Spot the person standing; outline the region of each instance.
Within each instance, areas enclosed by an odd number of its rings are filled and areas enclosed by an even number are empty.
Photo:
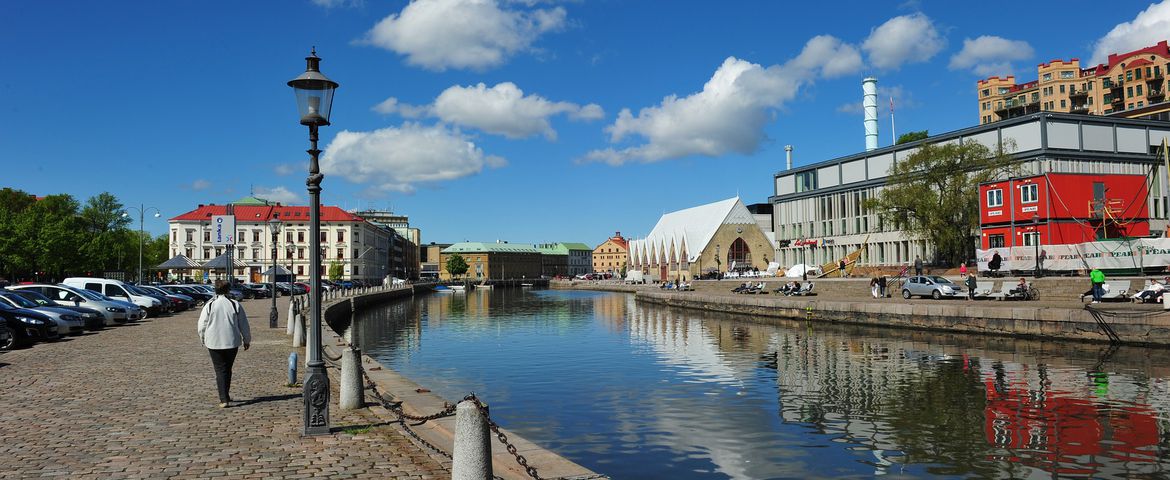
[[[975,293],[978,286],[977,280],[975,275],[971,274],[966,277],[966,285],[968,289],[968,300],[974,300]]]
[[[915,263],[914,261],[915,274],[920,277],[923,273],[923,263],[920,256],[916,256]]]
[[[1092,285],[1092,293],[1093,299],[1091,303],[1096,304],[1100,302],[1103,294],[1103,285],[1105,282],[1105,276],[1101,270],[1097,268],[1094,268],[1090,273],[1090,278]]]
[[[845,259],[841,259],[838,264],[841,278],[845,278],[847,276],[846,274],[846,270],[847,264]]]
[[[966,278],[968,273],[968,269],[966,263],[967,262],[963,262],[960,267],[960,273],[962,278]]]
[[[208,349],[215,373],[220,408],[228,408],[231,402],[230,393],[233,366],[240,345],[246,350],[250,349],[251,337],[246,314],[238,302],[229,298],[230,284],[223,282],[218,282],[215,289],[216,296],[206,303],[200,314],[197,329],[202,345]]]

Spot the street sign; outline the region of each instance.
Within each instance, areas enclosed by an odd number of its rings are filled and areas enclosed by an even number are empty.
[[[236,226],[236,220],[234,215],[212,215],[212,245],[234,245]]]

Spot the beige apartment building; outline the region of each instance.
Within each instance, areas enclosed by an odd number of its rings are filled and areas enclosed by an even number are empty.
[[[1130,52],[1110,54],[1107,63],[1082,68],[1078,59],[1052,61],[1037,65],[1037,80],[1018,84],[1014,76],[993,76],[977,82],[977,93],[980,124],[987,124],[1043,111],[1095,115],[1107,115],[1131,118],[1170,120],[1170,103],[1166,102],[1167,79],[1170,62],[1170,48],[1165,40],[1155,45]]]
[[[593,272],[606,272],[621,273],[626,267],[628,263],[628,257],[629,244],[627,239],[621,236],[620,231],[613,236],[609,238],[604,242],[593,249],[592,256],[592,264]]]

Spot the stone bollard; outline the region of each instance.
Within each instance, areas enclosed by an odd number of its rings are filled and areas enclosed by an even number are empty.
[[[290,298],[288,312],[286,319],[287,324],[286,327],[287,335],[293,335],[295,323],[294,322],[294,318],[296,310],[296,301]]]
[[[1170,310],[1170,294],[1164,294],[1162,298],[1163,298],[1163,309],[1166,310]]]
[[[459,403],[456,408],[456,419],[451,480],[489,480],[493,478],[491,459],[491,448],[488,424],[483,414],[474,401],[464,400]]]
[[[301,314],[299,312],[294,315],[294,322],[292,346],[297,348],[305,346],[305,333],[304,320]]]
[[[340,410],[352,410],[364,408],[364,384],[361,372],[361,353],[359,349],[351,348],[344,348],[341,355],[341,377],[339,406]]]
[[[287,385],[291,387],[296,385],[297,373],[297,359],[298,357],[297,352],[291,352],[288,358],[288,383]]]

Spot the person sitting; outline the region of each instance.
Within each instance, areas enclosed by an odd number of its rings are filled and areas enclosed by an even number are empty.
[[[791,285],[791,289],[785,293],[787,294],[785,295],[793,295],[798,293],[801,289],[801,285],[800,281],[794,281]]]
[[[1009,292],[1011,295],[1026,296],[1029,289],[1029,285],[1025,278],[1021,277],[1015,288],[1014,288]]]
[[[999,252],[994,252],[992,257],[988,263],[988,268],[992,275],[997,275],[1000,268],[1002,264],[1002,258]]]
[[[1153,302],[1160,302],[1165,289],[1165,284],[1159,282],[1155,279],[1150,279],[1150,284],[1143,290],[1132,296],[1134,300],[1142,303]],[[1166,277],[1168,281],[1170,281],[1170,277]]]
[[[732,293],[741,293],[745,291],[749,288],[747,283],[742,283],[737,287],[731,290]]]

